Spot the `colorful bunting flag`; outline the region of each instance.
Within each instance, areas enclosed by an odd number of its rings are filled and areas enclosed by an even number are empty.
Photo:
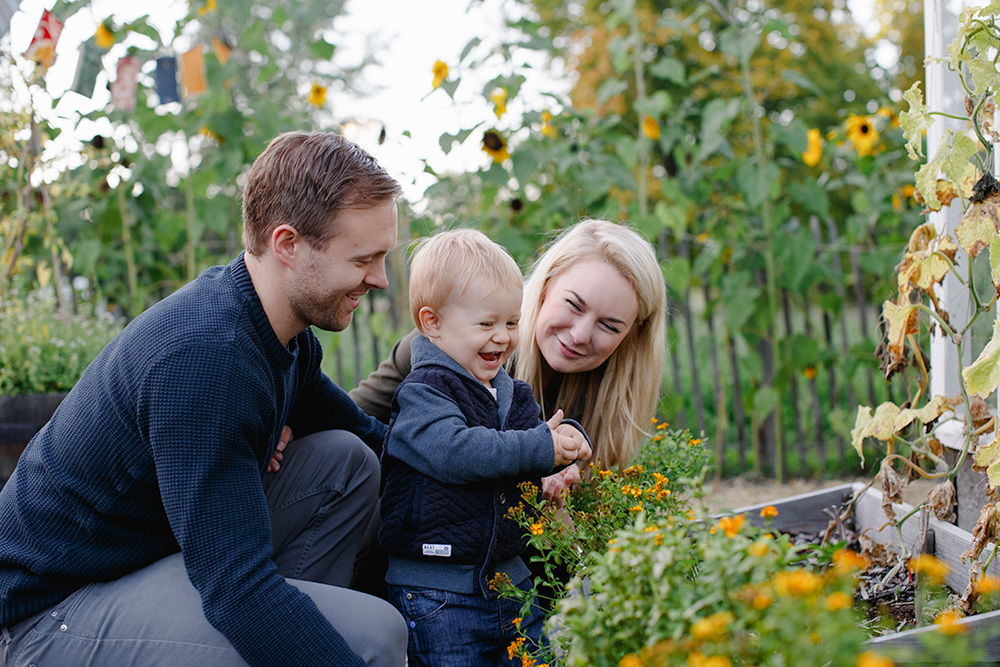
[[[97,76],[102,68],[101,56],[102,52],[95,39],[91,38],[81,44],[79,51],[79,58],[71,90],[87,98],[91,98],[94,92]]]
[[[111,85],[111,100],[113,109],[123,111],[134,111],[136,104],[137,76],[140,68],[140,60],[134,56],[124,56],[119,59],[117,66],[117,79]]]
[[[229,39],[223,30],[218,30],[212,40],[215,53],[221,65],[225,65],[228,60],[229,59],[232,47]]]
[[[46,68],[50,67],[55,61],[55,48],[63,27],[63,23],[48,10],[44,10],[42,14],[39,24],[27,50],[23,53],[24,57],[37,63]]]
[[[202,93],[207,89],[203,48],[199,45],[184,53],[181,57],[181,78],[185,96],[192,97]]]
[[[156,64],[155,76],[156,90],[160,104],[164,104],[172,102],[178,102],[179,98],[177,86],[177,61],[175,56],[165,56],[157,59]]]

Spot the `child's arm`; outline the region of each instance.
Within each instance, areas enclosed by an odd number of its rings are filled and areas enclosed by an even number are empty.
[[[575,451],[571,437],[558,434],[544,421],[529,429],[500,431],[480,426],[470,427],[455,401],[445,394],[425,384],[413,382],[400,386],[396,398],[400,408],[386,443],[386,453],[445,483],[460,484],[507,477],[548,474],[556,465],[555,453],[557,438],[561,448]]]

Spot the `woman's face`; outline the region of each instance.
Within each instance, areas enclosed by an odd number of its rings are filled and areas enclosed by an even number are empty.
[[[550,368],[558,373],[575,373],[593,370],[606,361],[634,326],[638,311],[638,299],[629,281],[611,265],[599,258],[576,263],[548,282],[539,312],[534,333],[539,350]]]

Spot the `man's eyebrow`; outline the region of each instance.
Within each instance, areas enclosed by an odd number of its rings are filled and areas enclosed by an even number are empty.
[[[586,308],[587,304],[585,300],[579,294],[572,290],[566,290],[571,294],[572,294],[582,307]],[[625,326],[626,322],[625,321],[615,317],[606,317],[605,319],[609,321],[619,323]]]

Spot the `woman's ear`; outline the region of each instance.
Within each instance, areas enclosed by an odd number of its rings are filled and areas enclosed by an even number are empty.
[[[429,338],[433,338],[437,337],[440,327],[440,318],[438,313],[430,306],[422,306],[418,312],[418,323],[420,331]]]

